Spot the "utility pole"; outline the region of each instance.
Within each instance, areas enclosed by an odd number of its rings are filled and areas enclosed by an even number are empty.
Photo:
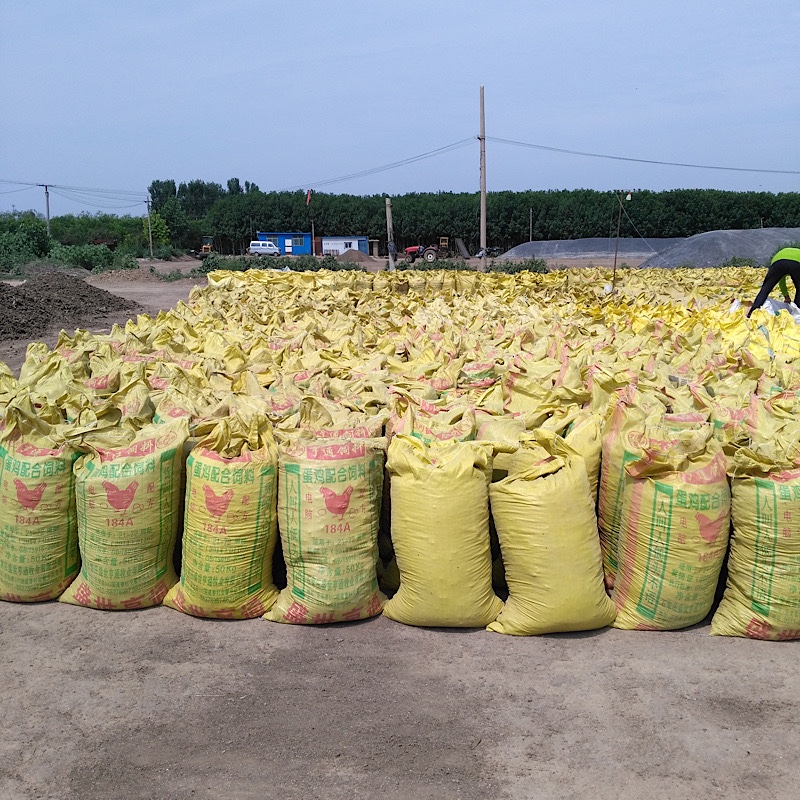
[[[51,234],[50,218],[49,195],[49,186],[46,184],[38,184],[43,187],[45,192],[46,212],[47,234],[49,238]]]
[[[152,228],[150,210],[151,200],[147,200],[143,202],[145,202],[147,209],[148,226],[149,240],[150,256],[152,261],[154,258],[153,245]]]
[[[480,131],[479,135],[480,147],[480,246],[482,253],[480,267],[481,272],[486,272],[486,249],[487,245],[486,238],[486,168],[485,135],[484,94],[484,86],[480,85]]]
[[[530,211],[529,228],[529,241],[531,242],[533,241],[532,237],[533,219],[533,210],[531,207]]]
[[[395,271],[396,267],[396,247],[394,242],[392,216],[391,203],[391,197],[385,197],[386,211],[387,233],[388,240],[389,271]]]
[[[620,233],[621,216],[623,208],[622,199],[618,193],[616,195],[619,207],[618,212],[618,217],[616,235],[616,241],[612,275],[612,295],[616,290],[616,271],[618,250]],[[630,201],[632,193],[628,192],[625,199]]]

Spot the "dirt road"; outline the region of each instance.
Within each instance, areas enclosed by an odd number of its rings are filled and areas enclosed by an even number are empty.
[[[383,618],[325,627],[292,627],[259,620],[240,622],[199,620],[162,607],[143,611],[105,612],[56,603],[30,605],[0,603],[0,799],[5,800],[182,800],[186,799],[455,800],[546,798],[670,798],[795,798],[800,769],[795,708],[800,694],[799,645],[710,637],[708,622],[677,633],[604,631],[519,639],[483,631],[414,629]],[[187,296],[193,282],[165,283],[128,277],[95,279],[102,288],[138,301],[151,314]],[[110,325],[104,317],[93,330]]]
[[[264,621],[214,622],[190,618],[164,607],[138,612],[103,612],[55,603],[23,606],[4,603],[0,605],[3,669],[0,798],[106,799],[111,798],[273,798],[368,799],[589,798],[789,798],[795,796],[799,765],[796,743],[797,645],[709,637],[707,625],[676,633],[605,632],[517,639],[487,632],[413,629],[385,619],[317,628],[284,626]]]

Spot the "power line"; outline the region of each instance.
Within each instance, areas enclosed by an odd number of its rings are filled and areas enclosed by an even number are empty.
[[[89,207],[112,209],[119,209],[132,208],[141,205],[142,199],[133,203],[127,202],[130,198],[116,198],[116,203],[114,197],[103,195],[93,195],[82,192],[66,191],[61,191],[48,184],[50,191],[54,194],[70,201]],[[106,199],[109,202],[99,202]]]
[[[108,189],[63,185],[41,182],[20,181],[0,178],[0,183],[15,185],[31,188],[32,187],[45,187],[67,191],[77,192],[89,195],[98,196],[104,196],[110,199],[129,199],[133,198],[142,199],[147,196],[147,192],[118,189]]]
[[[49,189],[65,199],[91,207],[114,209],[133,208],[149,196],[147,192],[117,189],[108,189],[13,180],[0,178],[0,184],[16,185],[24,188],[2,191],[0,194],[8,194],[38,187]],[[752,168],[668,161],[621,156],[562,148],[496,137],[486,136],[485,140],[495,143],[570,155],[646,164],[724,171],[789,175],[800,175],[800,170],[787,170]],[[295,191],[301,189],[323,187],[380,173],[431,158],[469,146],[477,139],[472,136],[417,155],[386,164],[323,180],[310,181],[277,191]],[[125,202],[131,200],[138,201],[134,203]]]
[[[317,188],[375,174],[393,169],[450,152],[464,147],[475,141],[475,137],[469,137],[433,150],[388,164],[367,169],[346,175],[319,181],[312,181],[278,191],[294,191],[310,187]]]
[[[579,156],[649,164],[681,167],[699,169],[705,169],[740,172],[772,174],[800,175],[800,170],[784,170],[749,168],[675,162],[619,156],[579,151],[494,137],[486,137],[488,141],[498,143]]]

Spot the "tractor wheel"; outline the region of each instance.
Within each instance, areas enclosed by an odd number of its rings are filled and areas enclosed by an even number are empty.
[[[414,254],[408,254],[406,258],[409,264],[413,264],[415,262],[415,258],[416,258]]]
[[[424,252],[424,258],[426,262],[431,263],[437,260],[437,253],[434,249],[429,249]]]

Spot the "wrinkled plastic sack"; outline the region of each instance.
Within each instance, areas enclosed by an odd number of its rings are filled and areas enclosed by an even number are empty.
[[[64,591],[76,576],[79,568],[78,534],[73,465],[79,454],[57,429],[36,414],[30,405],[26,411],[21,408],[6,409],[4,424],[0,425],[0,599],[19,602],[34,602],[54,599]]]
[[[326,440],[295,437],[280,444],[278,519],[283,553],[287,571],[287,585],[264,618],[271,621],[301,624],[317,624],[364,619],[381,613],[385,599],[378,589],[376,566],[378,559],[377,539],[381,504],[385,439]]]
[[[451,627],[484,627],[496,619],[503,603],[492,591],[492,567],[489,531],[488,487],[491,477],[492,446],[478,442],[465,442],[428,446],[413,437],[395,436],[389,446],[387,466],[391,481],[392,503],[391,535],[400,576],[400,587],[383,609],[387,617],[409,625]]]
[[[732,509],[733,531],[730,546],[727,583],[722,599],[712,619],[711,634],[774,640],[800,639],[800,482],[800,470],[791,460],[745,448],[736,453],[732,467]]]
[[[188,457],[186,471],[186,506],[182,547],[182,566],[180,579],[164,600],[165,605],[193,616],[224,619],[242,619],[262,616],[272,605],[279,594],[272,580],[272,558],[277,538],[276,496],[277,488],[277,448],[265,417],[246,420],[236,416],[222,419],[206,428],[204,436]]]
[[[502,633],[525,635],[597,629],[611,624],[617,610],[605,591],[594,503],[583,458],[557,434],[539,431],[535,440],[524,445],[514,463],[514,470],[503,480],[490,484],[491,511],[498,533],[509,596],[500,614],[487,628]]]
[[[618,572],[612,596],[618,611],[613,627],[644,630],[672,630],[690,626],[703,620],[711,609],[727,548],[730,525],[730,494],[726,472],[726,460],[719,443],[712,439],[710,427],[695,431],[674,432],[653,426],[646,429],[625,468],[630,478],[624,487],[623,510],[618,547]]]
[[[80,574],[59,599],[66,603],[107,610],[125,610],[159,605],[176,579],[173,561],[181,499],[181,471],[183,463],[183,446],[189,432],[186,421],[180,420],[164,425],[152,424],[131,435],[123,429],[86,441],[89,452],[75,463],[76,492],[81,566]]]

